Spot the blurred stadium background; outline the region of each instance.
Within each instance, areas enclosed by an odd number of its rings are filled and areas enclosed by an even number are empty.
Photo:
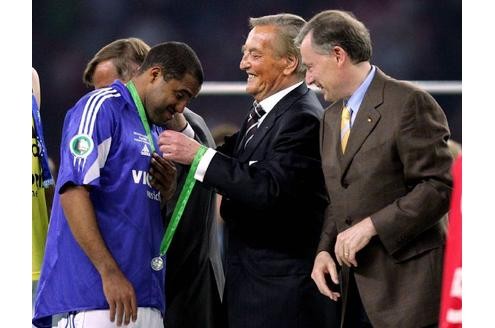
[[[40,76],[42,95],[41,112],[49,154],[58,165],[62,124],[66,111],[84,94],[90,90],[83,85],[81,77],[86,64],[102,46],[118,38],[139,37],[151,45],[170,40],[186,42],[196,51],[203,65],[207,81],[246,81],[246,74],[239,69],[240,49],[248,33],[248,18],[283,12],[298,14],[307,20],[320,11],[333,8],[351,11],[370,28],[373,45],[372,62],[388,74],[398,79],[411,80],[462,81],[461,52],[461,0],[430,1],[426,0],[349,0],[345,1],[313,0],[309,1],[287,0],[253,1],[199,0],[193,1],[155,0],[39,0],[33,2],[32,61]],[[203,117],[211,130],[225,123],[240,125],[252,101],[248,95],[201,95],[188,106]],[[447,115],[453,139],[462,143],[462,95],[458,94],[433,94]]]

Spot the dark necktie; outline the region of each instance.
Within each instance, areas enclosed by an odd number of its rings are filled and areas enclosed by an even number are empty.
[[[258,102],[254,101],[253,106],[250,112],[248,117],[246,133],[244,139],[244,150],[251,139],[252,139],[257,129],[259,119],[266,113],[262,107]]]

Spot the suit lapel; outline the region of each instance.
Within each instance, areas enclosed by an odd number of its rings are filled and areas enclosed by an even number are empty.
[[[375,76],[366,93],[357,115],[349,136],[347,147],[342,159],[342,175],[344,175],[357,152],[358,152],[362,145],[374,128],[380,119],[381,115],[376,109],[378,107],[383,103],[383,93],[385,81],[385,75],[377,68]]]
[[[325,124],[328,129],[324,128],[323,132],[330,131],[330,135],[325,137],[321,140],[322,146],[326,148],[325,150],[331,158],[335,158],[339,160],[339,163],[341,163],[343,157],[341,147],[340,139],[340,135],[341,113],[343,105],[343,101],[341,100],[333,103],[327,108],[324,116]],[[324,150],[322,149],[322,155]]]
[[[244,136],[246,132],[247,121],[248,117],[249,114],[247,114],[245,118],[239,131],[234,150],[234,155],[235,157],[239,157],[242,152],[242,141],[244,141]]]
[[[308,88],[304,82],[303,84],[293,90],[279,101],[271,111],[267,115],[257,129],[256,132],[251,140],[248,144],[246,148],[242,151],[242,145],[237,145],[240,152],[239,160],[244,161],[251,157],[252,154],[266,135],[274,126],[277,119],[284,113],[288,110],[293,103],[303,95],[308,92]],[[245,122],[243,125],[243,130],[245,130]]]

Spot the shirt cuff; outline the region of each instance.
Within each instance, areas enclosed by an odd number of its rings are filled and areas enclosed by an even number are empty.
[[[194,178],[202,183],[209,165],[213,157],[216,153],[215,149],[209,148],[208,148],[198,164],[195,174]]]
[[[191,138],[193,138],[195,137],[195,133],[192,127],[188,122],[186,126],[181,132],[182,133]]]

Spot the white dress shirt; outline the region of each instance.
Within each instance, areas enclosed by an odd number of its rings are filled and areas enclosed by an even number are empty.
[[[265,114],[258,120],[257,124],[259,126],[271,110],[275,107],[278,102],[290,92],[299,86],[303,83],[303,80],[270,96],[263,100],[259,102],[265,112]],[[194,177],[197,181],[203,182],[204,176],[213,157],[218,152],[212,148],[208,148],[199,163]]]

